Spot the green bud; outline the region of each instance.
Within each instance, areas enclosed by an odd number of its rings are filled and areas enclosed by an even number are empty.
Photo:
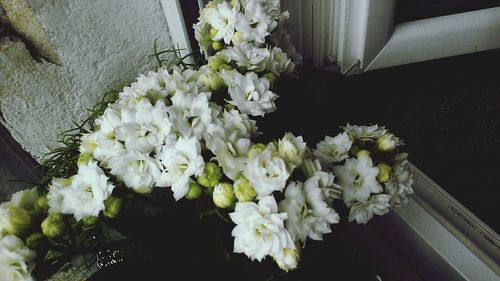
[[[193,182],[190,182],[189,187],[189,189],[186,195],[185,196],[186,198],[191,200],[199,198],[203,193],[203,190],[201,185],[197,183]]]
[[[356,155],[356,156],[358,159],[364,157],[369,157],[371,156],[371,152],[367,150],[361,150],[357,152]]]
[[[43,195],[38,198],[36,203],[38,207],[41,210],[45,213],[48,211],[49,207],[48,200],[46,195]]]
[[[217,29],[213,28],[211,28],[209,32],[210,39],[214,40],[212,39],[217,35],[218,31]]]
[[[231,7],[234,7],[238,2],[239,4],[238,0],[230,0],[229,3]]]
[[[214,187],[219,183],[221,178],[222,178],[222,172],[220,167],[216,164],[212,162],[206,162],[205,165],[204,170],[202,175],[197,177],[197,180],[200,185],[207,187]]]
[[[38,232],[34,232],[36,233],[33,233],[26,238],[26,243],[27,247],[33,250],[37,250],[38,249],[45,243],[46,239],[44,235]]]
[[[302,170],[304,174],[307,178],[312,177],[316,172],[321,170],[321,166],[319,162],[319,160],[313,161],[313,160],[309,158],[305,158],[303,161],[302,168]]]
[[[235,32],[231,40],[233,43],[234,44],[239,45],[237,44],[241,44],[245,42],[244,34],[242,32],[236,31],[238,32]]]
[[[212,195],[213,197],[213,201],[215,205],[221,208],[233,208],[236,202],[236,197],[235,197],[233,185],[229,183],[225,182],[221,182],[215,187]]]
[[[397,139],[393,134],[387,133],[377,139],[377,148],[381,151],[385,152],[389,152],[395,149],[397,145]]]
[[[217,91],[221,89],[224,85],[224,83],[222,79],[217,73],[213,72],[211,73],[205,74],[203,77],[203,82],[213,91]]]
[[[215,71],[219,71],[221,69],[222,65],[226,65],[226,61],[222,58],[219,56],[211,56],[213,57],[209,57],[208,62],[208,64],[207,64],[211,70]]]
[[[2,225],[2,235],[11,234],[17,236],[21,236],[25,234],[30,227],[32,219],[28,211],[19,207],[12,205],[7,205],[4,209],[4,214],[0,215],[0,225]]]
[[[390,166],[385,163],[382,162],[378,164],[377,167],[379,170],[379,172],[376,178],[379,182],[383,183],[387,182],[390,178],[391,170],[392,170]]]
[[[253,155],[262,153],[266,148],[266,145],[265,145],[261,143],[257,143],[253,145],[252,146],[248,153],[248,158],[252,158]]]
[[[250,184],[248,180],[245,177],[241,176],[235,181],[234,186],[234,191],[235,195],[239,202],[250,202],[254,200],[256,198],[257,194],[255,190]]]
[[[92,153],[82,153],[78,158],[77,163],[78,167],[82,165],[87,165],[88,163],[93,157]]]
[[[214,50],[215,51],[219,51],[223,49],[224,45],[225,44],[221,41],[216,41],[212,42],[212,47]]]
[[[276,79],[277,78],[275,74],[271,72],[269,72],[265,74],[264,73],[263,77],[270,81],[272,83],[274,83]]]
[[[105,207],[105,211],[104,209],[103,213],[106,217],[113,218],[117,216],[121,210],[123,205],[123,200],[120,198],[112,196],[110,196],[104,201]]]
[[[47,237],[50,238],[54,238],[58,237],[62,235],[66,232],[66,224],[64,221],[63,215],[61,214],[52,214],[45,218],[41,224],[42,233]]]
[[[86,226],[90,226],[94,225],[98,222],[99,218],[94,216],[88,216],[90,217],[86,217],[82,219],[84,225]]]

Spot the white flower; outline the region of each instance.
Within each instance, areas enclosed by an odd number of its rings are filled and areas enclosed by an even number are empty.
[[[258,199],[269,195],[274,191],[282,191],[290,174],[283,159],[277,155],[277,149],[275,144],[271,143],[260,153],[256,152],[252,154],[248,161],[243,173],[250,183],[255,189],[258,195]]]
[[[31,215],[37,215],[39,211],[39,208],[36,202],[40,196],[37,188],[30,188],[32,189],[22,190],[17,192],[13,194],[10,201],[9,201],[12,205],[23,209],[27,211]]]
[[[215,156],[225,175],[232,180],[236,180],[243,170],[247,157],[248,152],[251,145],[250,139],[246,138],[237,138],[236,134],[234,134],[226,140],[222,139],[216,139],[214,143],[214,148],[212,151],[215,155]]]
[[[206,7],[200,11],[200,15],[205,21],[217,31],[212,39],[215,41],[224,40],[225,44],[230,44],[232,38],[235,32],[235,26],[239,9],[239,5],[235,5],[232,9],[228,2],[224,1],[222,3],[218,3],[215,7]]]
[[[262,116],[266,113],[272,112],[277,108],[274,102],[278,96],[269,90],[270,85],[270,81],[264,78],[259,78],[255,72],[249,72],[243,75],[234,70],[231,71],[223,70],[221,76],[228,86],[228,90],[232,100],[228,101],[231,104],[235,105],[243,113],[255,116]]]
[[[347,206],[351,206],[355,202],[366,202],[370,196],[371,193],[379,193],[383,191],[382,187],[376,178],[378,172],[378,168],[374,167],[371,158],[367,157],[361,157],[360,159],[348,158],[343,166],[336,166],[332,168],[335,174],[339,179],[339,184],[343,189],[343,199]]]
[[[330,224],[339,222],[339,216],[333,209],[328,206],[322,190],[319,186],[318,178],[310,178],[303,184],[299,182],[292,182],[285,188],[285,199],[279,203],[279,210],[288,214],[288,218],[285,223],[287,228],[291,235],[293,240],[300,240],[305,242],[308,237],[314,240],[322,240],[324,234],[331,232]]]
[[[414,193],[412,186],[413,184],[413,172],[407,158],[408,155],[405,153],[400,153],[395,156],[395,163],[392,168],[392,175],[389,181],[385,185],[385,190],[391,197],[390,202],[392,206],[399,206],[408,204],[408,196]]]
[[[234,244],[234,253],[245,253],[249,258],[260,261],[268,255],[279,257],[283,257],[283,249],[295,249],[295,244],[284,225],[284,221],[287,217],[287,213],[278,213],[278,208],[274,197],[269,196],[260,199],[258,203],[250,202],[240,202],[236,203],[235,212],[229,214],[232,220],[236,225],[232,232],[232,236],[235,237]]]
[[[108,182],[108,178],[101,169],[97,165],[96,161],[90,160],[86,165],[80,165],[78,173],[70,179],[54,179],[50,187],[47,197],[50,208],[48,212],[53,213],[73,214],[76,220],[80,220],[85,217],[98,216],[100,211],[105,209],[104,202],[112,193],[115,186]]]
[[[199,176],[203,173],[204,167],[204,161],[201,155],[201,148],[200,144],[196,138],[186,138],[180,137],[173,146],[165,146],[158,156],[165,169],[160,178],[161,179],[158,183],[159,186],[171,186],[175,199],[178,200],[182,198],[189,190],[189,181],[191,176]]]
[[[230,47],[220,52],[219,54],[227,58],[231,61],[234,61],[239,67],[243,67],[247,71],[261,72],[266,69],[270,54],[269,50],[266,48],[258,48],[251,44],[245,43],[246,44],[237,45],[233,47]]]
[[[135,151],[128,151],[126,154],[113,158],[109,162],[110,173],[114,175],[128,187],[140,193],[147,193],[153,188],[161,173],[160,164],[156,159],[150,157],[148,153],[143,153]]]
[[[268,67],[268,71],[272,72],[277,75],[286,74],[293,72],[295,65],[287,55],[287,54],[283,52],[280,48],[276,47],[274,47],[270,52]]]
[[[115,137],[114,132],[106,134],[103,130],[98,130],[88,134],[83,135],[81,139],[80,151],[83,155],[83,153],[91,153],[96,160],[101,161],[101,163],[104,167],[108,167],[108,163],[111,158],[117,157],[126,153],[126,150],[123,144],[118,141]]]
[[[139,103],[135,106],[123,109],[122,112],[122,118],[123,125],[116,127],[116,137],[119,141],[123,141],[127,150],[130,151],[136,151],[144,153],[149,153],[163,145],[165,141],[170,133],[171,125],[166,107],[163,101],[159,101],[153,106],[150,102],[143,103]]]
[[[349,123],[344,127],[342,127],[349,135],[351,137],[355,140],[373,140],[378,138],[384,135],[387,131],[384,126],[373,125],[371,126],[364,126],[350,125]]]
[[[11,281],[30,281],[35,280],[30,276],[35,266],[34,260],[36,256],[36,252],[27,248],[22,240],[13,235],[7,235],[3,237],[0,235],[0,280]]]
[[[278,23],[276,20],[280,14],[279,7],[273,0],[274,4],[267,1],[255,0],[247,0],[242,6],[244,9],[244,13],[239,13],[237,17],[236,29],[243,34],[243,36],[247,42],[255,41],[255,43],[262,44],[265,42],[265,37],[271,33],[276,27]]]
[[[369,198],[366,202],[358,202],[354,204],[350,207],[349,218],[349,222],[355,220],[359,224],[366,224],[373,216],[373,214],[382,215],[386,214],[389,210],[390,206],[389,201],[392,196],[385,194],[377,194],[379,195],[374,195]]]
[[[286,133],[284,137],[278,141],[278,154],[286,161],[290,174],[295,167],[302,165],[306,148],[306,144],[303,140],[302,136],[296,137],[290,132]]]
[[[324,164],[331,165],[340,162],[348,157],[348,152],[352,146],[352,142],[349,138],[345,132],[334,137],[326,136],[324,140],[318,143],[315,150],[313,151],[313,155],[319,158]]]
[[[184,137],[188,138],[195,135],[197,139],[201,139],[208,125],[213,122],[214,117],[218,114],[217,109],[211,106],[209,102],[211,94],[208,92],[204,92],[196,94],[180,92],[177,92],[172,99],[172,105],[168,110],[170,114],[172,125],[172,129],[179,133]]]

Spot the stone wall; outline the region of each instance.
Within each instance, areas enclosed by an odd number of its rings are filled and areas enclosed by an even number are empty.
[[[91,107],[105,90],[129,84],[139,74],[154,66],[154,62],[146,57],[151,54],[153,42],[157,37],[160,46],[167,48],[173,46],[162,9],[158,0],[63,0],[0,0],[0,4],[3,8],[13,28],[17,28],[23,40],[12,37],[0,38],[0,120],[9,130],[17,141],[37,159],[57,145],[56,138],[58,133],[72,127],[72,121],[79,122],[87,116],[86,108]],[[24,44],[29,41],[46,60],[36,61]],[[19,31],[19,26],[25,28]]]

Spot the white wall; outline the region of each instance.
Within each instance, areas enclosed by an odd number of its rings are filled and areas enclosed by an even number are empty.
[[[154,39],[158,38],[159,45],[166,48],[173,46],[171,41],[164,14],[158,0],[84,0],[30,0],[29,2],[39,22],[47,34],[62,62],[62,67],[47,62],[37,63],[31,57],[22,42],[4,39],[0,40],[0,110],[4,118],[2,122],[9,129],[16,140],[29,152],[38,159],[56,145],[56,137],[58,133],[72,127],[71,121],[80,121],[88,116],[85,109],[93,105],[103,92],[115,86],[121,86],[132,81],[140,73],[154,66],[154,62],[145,58],[150,55]]]

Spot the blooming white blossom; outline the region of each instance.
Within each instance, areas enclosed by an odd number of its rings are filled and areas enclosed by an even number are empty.
[[[29,249],[20,238],[13,235],[0,236],[0,280],[17,281],[30,281],[35,280],[30,276],[35,266],[34,260],[36,256],[36,252]]]
[[[122,124],[116,128],[116,138],[120,141],[124,141],[127,151],[136,151],[144,153],[149,153],[163,145],[170,133],[171,125],[167,108],[163,101],[158,101],[154,106],[148,101],[145,102],[137,103],[136,106],[122,109]]]
[[[149,154],[135,151],[129,151],[122,155],[111,159],[109,162],[110,173],[118,178],[118,180],[123,181],[126,186],[140,193],[147,193],[154,187],[161,173],[161,166],[157,160],[149,156]]]
[[[195,137],[187,138],[180,137],[173,146],[165,146],[158,156],[165,170],[160,177],[158,184],[158,186],[171,186],[175,199],[178,200],[182,198],[189,190],[189,181],[191,176],[199,176],[203,173],[204,167],[204,161],[201,155],[201,147],[199,142]]]
[[[225,175],[232,180],[236,180],[243,170],[245,166],[245,162],[247,159],[247,155],[251,145],[250,139],[246,138],[237,138],[236,134],[232,134],[229,138],[225,139],[216,139],[214,143],[214,148],[212,151],[214,152],[215,156]]]
[[[303,140],[302,136],[296,137],[291,133],[287,132],[283,138],[278,141],[278,154],[286,161],[290,174],[295,167],[302,165],[306,150],[306,144]]]
[[[350,206],[355,202],[366,202],[370,196],[371,193],[379,193],[383,191],[382,187],[376,178],[378,172],[378,168],[374,167],[371,158],[367,157],[362,157],[358,159],[353,158],[347,159],[344,165],[333,167],[333,171],[339,180],[339,184],[343,189],[343,198],[345,203]]]
[[[284,226],[284,222],[287,218],[287,213],[278,213],[278,206],[273,196],[262,197],[257,204],[253,202],[240,202],[236,203],[235,211],[229,214],[232,220],[236,225],[232,232],[232,236],[235,237],[234,244],[234,252],[246,254],[250,258],[260,261],[267,255],[284,258],[284,249],[295,249],[295,245],[290,234]]]
[[[223,69],[221,76],[228,86],[228,90],[232,100],[228,101],[228,103],[237,106],[239,110],[243,113],[255,116],[262,116],[266,113],[272,112],[277,108],[274,102],[278,96],[269,90],[270,82],[265,78],[259,78],[255,72],[249,72],[244,75],[241,74],[235,70],[229,71]]]
[[[379,215],[383,215],[389,212],[390,205],[389,201],[391,196],[387,194],[376,194],[378,195],[373,195],[365,202],[357,202],[350,207],[349,218],[349,222],[356,220],[357,224],[366,224],[373,216],[373,214]]]
[[[287,168],[285,160],[276,154],[277,150],[275,143],[271,143],[261,152],[254,151],[248,161],[243,173],[246,178],[247,178],[258,194],[258,199],[269,195],[274,191],[282,191],[286,184],[287,179],[289,178],[290,174]]]
[[[369,126],[364,126],[352,125],[348,123],[345,127],[341,127],[349,134],[349,136],[356,140],[373,140],[378,138],[384,135],[387,131],[384,126],[373,125]]]
[[[105,210],[104,201],[113,193],[114,185],[108,182],[108,178],[101,169],[97,166],[97,162],[90,160],[87,164],[79,166],[78,173],[69,179],[53,179],[49,192],[47,196],[49,205],[49,212],[54,213],[73,214],[76,220],[80,220],[85,217],[98,216],[100,211]]]
[[[315,150],[313,151],[313,155],[319,158],[323,163],[327,165],[331,165],[342,161],[348,157],[348,153],[351,147],[353,142],[350,140],[348,135],[344,132],[334,137],[326,136],[324,140],[318,143]]]
[[[21,208],[27,211],[31,216],[37,215],[39,211],[39,207],[36,203],[38,199],[40,196],[37,187],[29,189],[19,191],[13,194],[10,201],[9,201],[11,205]]]
[[[213,122],[214,117],[218,114],[218,110],[209,103],[211,94],[208,92],[204,92],[195,94],[182,92],[178,91],[172,98],[172,105],[168,110],[170,114],[172,125],[172,129],[187,138],[194,136],[198,139],[201,139],[208,125]]]
[[[319,177],[314,178],[310,178],[303,184],[299,182],[292,182],[285,188],[285,199],[279,203],[279,210],[288,214],[288,218],[285,223],[287,228],[291,235],[293,240],[300,240],[305,242],[308,237],[314,240],[322,240],[323,234],[331,232],[330,224],[339,223],[339,216],[327,203],[323,192],[319,185]]]
[[[388,182],[384,186],[385,190],[391,197],[390,204],[397,207],[408,203],[408,196],[414,193],[412,186],[413,182],[413,173],[410,165],[407,159],[408,154],[404,153],[400,153],[395,156],[396,163],[392,166],[392,176]]]
[[[219,51],[219,55],[225,56],[230,61],[235,61],[236,65],[243,68],[247,71],[261,72],[266,69],[267,65],[269,59],[271,54],[267,48],[258,48],[251,44],[246,43],[230,47],[220,52]]]
[[[229,45],[233,36],[235,32],[235,28],[237,17],[240,7],[239,5],[230,6],[229,2],[223,0],[223,2],[208,6],[201,10],[200,11],[200,17],[204,19],[210,26],[216,30],[216,32],[212,39],[215,41],[223,40],[227,44]]]

